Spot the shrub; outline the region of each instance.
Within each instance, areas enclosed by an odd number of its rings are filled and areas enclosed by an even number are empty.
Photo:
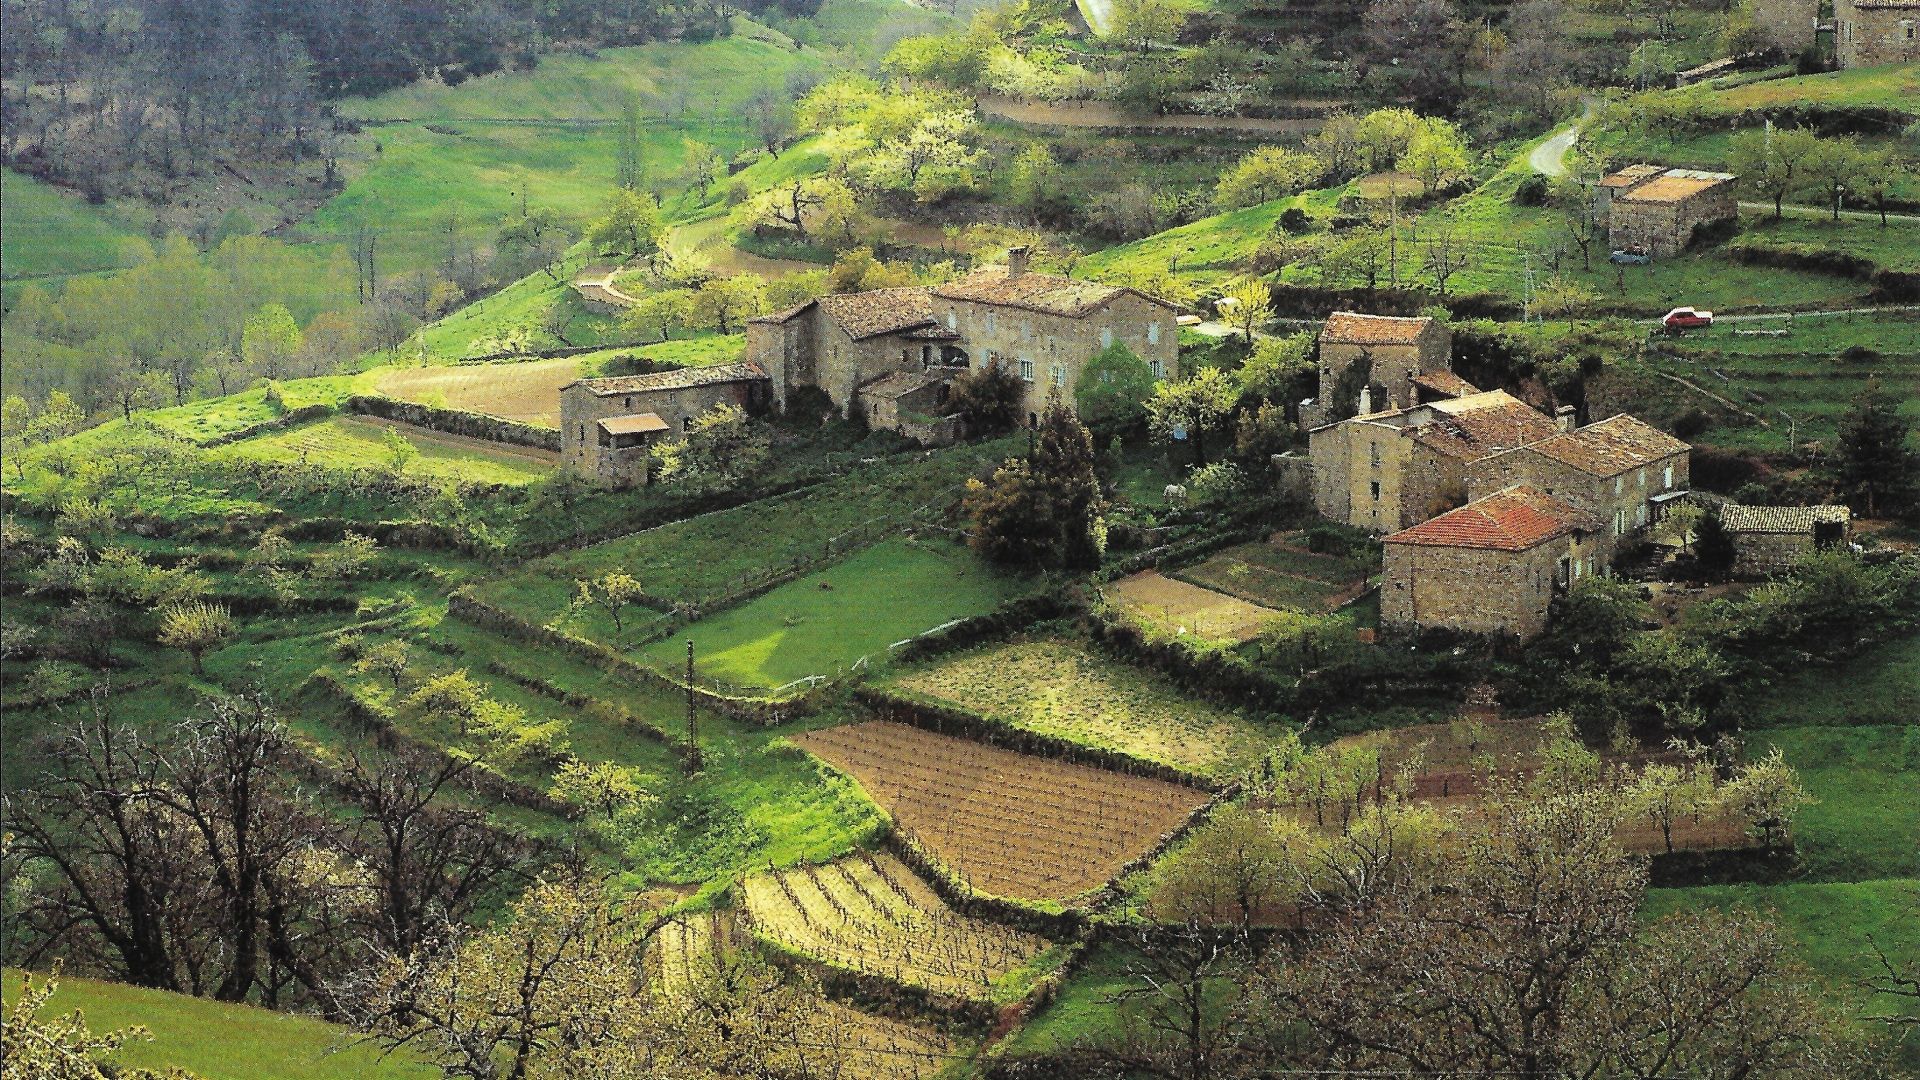
[[[1284,232],[1297,235],[1308,231],[1311,226],[1311,218],[1301,209],[1297,207],[1288,207],[1280,216],[1277,222],[1277,227]]]
[[[1853,345],[1840,352],[1835,358],[1842,362],[1859,364],[1878,362],[1882,357],[1881,352],[1868,346],[1860,345]]]
[[[1547,177],[1539,174],[1532,174],[1523,179],[1516,188],[1512,198],[1514,204],[1522,206],[1536,207],[1546,205],[1550,191],[1550,185]]]

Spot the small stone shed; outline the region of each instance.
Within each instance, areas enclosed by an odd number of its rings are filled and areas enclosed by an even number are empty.
[[[1584,542],[1596,526],[1582,511],[1535,488],[1516,485],[1384,538],[1381,629],[1396,634],[1441,629],[1489,636],[1531,639],[1547,628],[1553,598],[1582,577],[1599,571],[1596,557]]]
[[[770,403],[766,373],[753,363],[732,363],[705,368],[690,368],[639,375],[576,380],[561,388],[561,439],[563,460],[588,476],[615,485],[646,483],[652,443],[686,429],[694,418],[724,404],[759,413]]]
[[[1842,68],[1920,62],[1920,0],[1835,0],[1835,52],[1838,65]]]
[[[1847,543],[1852,515],[1848,507],[1837,505],[1799,506],[1759,506],[1727,504],[1719,509],[1720,520],[1733,541],[1735,552],[1734,574],[1745,577],[1760,577],[1786,570],[1800,557],[1808,552]]]
[[[1615,250],[1639,247],[1658,258],[1683,252],[1698,227],[1736,218],[1735,175],[1641,164],[1627,167],[1601,180],[1596,196],[1608,228],[1609,245]]]

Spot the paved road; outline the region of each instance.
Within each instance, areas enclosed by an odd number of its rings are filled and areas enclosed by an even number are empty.
[[[1597,106],[1593,98],[1585,98],[1583,102],[1583,112],[1579,118],[1538,146],[1529,155],[1528,164],[1535,172],[1551,177],[1560,177],[1566,174],[1565,158],[1582,128],[1595,113]]]
[[[1755,322],[1786,319],[1794,320],[1842,315],[1867,314],[1920,311],[1920,304],[1907,304],[1810,311],[1787,311],[1748,313],[1715,317],[1715,324]],[[1660,325],[1661,319],[1655,318],[1640,321],[1646,325]]]
[[[1110,30],[1112,15],[1111,0],[1078,0],[1078,5],[1093,32],[1099,36],[1105,36]]]

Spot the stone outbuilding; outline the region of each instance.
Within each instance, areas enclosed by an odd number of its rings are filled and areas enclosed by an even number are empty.
[[[1598,572],[1602,564],[1587,542],[1595,524],[1577,508],[1538,489],[1522,485],[1502,490],[1384,538],[1381,601],[1381,630],[1391,634],[1441,630],[1526,640],[1540,634],[1548,625],[1553,599],[1582,577]]]
[[[1920,62],[1920,0],[1835,0],[1835,57],[1840,68]]]
[[[748,323],[747,358],[768,372],[775,397],[784,403],[799,386],[819,387],[842,413],[859,407],[860,390],[893,375],[922,375],[944,380],[997,360],[1026,384],[1023,408],[1037,418],[1052,387],[1062,388],[1069,402],[1081,369],[1099,351],[1119,341],[1147,362],[1158,378],[1178,378],[1178,308],[1131,289],[1031,271],[1025,249],[1015,248],[1005,266],[984,267],[947,284],[827,296]]]
[[[771,403],[767,375],[755,364],[744,362],[701,368],[687,368],[648,374],[576,380],[560,388],[562,461],[597,479],[617,486],[648,482],[651,448],[655,442],[686,430],[693,419],[724,403],[758,414]]]
[[[1641,164],[1629,166],[1601,180],[1596,192],[1599,209],[1607,226],[1609,243],[1614,250],[1639,248],[1658,258],[1681,253],[1690,243],[1697,228],[1735,219],[1737,214],[1736,177],[1731,174]]]
[[[1467,502],[1467,466],[1482,458],[1552,437],[1572,422],[1570,409],[1560,423],[1502,391],[1493,390],[1366,415],[1316,428],[1309,433],[1315,510],[1323,517],[1375,532],[1391,532],[1410,527]]]
[[[1396,317],[1337,311],[1328,317],[1319,336],[1319,373],[1316,397],[1301,407],[1301,424],[1310,428],[1348,416],[1406,408],[1423,401],[1460,396],[1459,388],[1473,389],[1451,373],[1451,329],[1431,317]],[[1345,399],[1350,389],[1354,398]]]
[[[1754,22],[1771,46],[1787,57],[1793,57],[1816,44],[1820,10],[1819,0],[1750,0]]]
[[[1690,446],[1628,414],[1620,414],[1582,428],[1574,428],[1517,448],[1480,458],[1466,465],[1467,496],[1474,500],[1521,484],[1535,488],[1570,505],[1598,524],[1593,546],[1608,561],[1634,537],[1658,520],[1663,507],[1685,495],[1690,481]]]
[[[1722,523],[1733,542],[1735,551],[1734,574],[1743,577],[1760,577],[1786,570],[1803,555],[1813,551],[1845,544],[1848,540],[1851,513],[1848,507],[1839,505],[1800,506],[1755,506],[1726,503],[1718,511]]]

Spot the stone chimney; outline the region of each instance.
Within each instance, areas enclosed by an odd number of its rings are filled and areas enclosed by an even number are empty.
[[[1577,428],[1576,409],[1573,405],[1562,405],[1557,408],[1554,416],[1556,425],[1561,433],[1568,433],[1573,431]]]
[[[1370,386],[1365,386],[1360,390],[1357,415],[1367,415],[1372,413],[1372,395]]]
[[[1025,245],[1017,245],[1009,248],[1007,255],[1007,276],[1011,278],[1020,276],[1027,272],[1030,249]]]

